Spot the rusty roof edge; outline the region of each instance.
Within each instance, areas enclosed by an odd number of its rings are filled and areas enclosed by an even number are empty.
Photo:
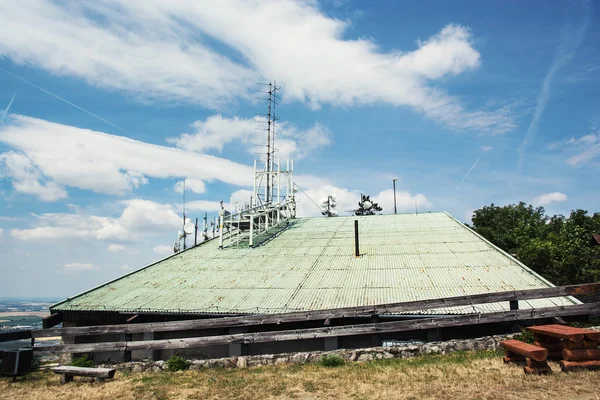
[[[555,285],[540,275],[511,255],[488,240],[479,234],[474,230],[465,224],[459,221],[447,212],[445,210],[443,213],[445,214],[463,228],[475,235],[483,241],[521,267],[527,272],[532,275],[537,279],[544,283],[550,287],[557,287]],[[567,296],[566,298],[570,300],[574,304],[582,304],[580,301],[571,296]]]
[[[199,247],[218,238],[218,236],[202,242],[196,246],[191,247],[182,251],[175,253],[153,262],[150,264],[106,282],[85,291],[77,294],[73,296],[60,301],[48,307],[52,311],[56,307],[96,290],[120,280],[128,277],[139,272],[169,259],[175,256]]]

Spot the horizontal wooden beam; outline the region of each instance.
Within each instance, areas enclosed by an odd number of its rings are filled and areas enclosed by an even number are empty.
[[[231,327],[274,324],[355,317],[368,315],[397,314],[431,309],[510,301],[526,300],[576,295],[589,295],[600,293],[600,283],[502,292],[405,302],[368,306],[351,307],[273,314],[266,314],[204,319],[151,323],[110,325],[41,330],[34,330],[32,334],[34,338],[68,335],[98,335],[112,333],[124,333],[128,334],[148,332],[158,332]],[[0,333],[0,342],[3,341]]]
[[[362,335],[409,331],[437,328],[530,320],[559,316],[600,314],[600,303],[591,303],[576,305],[524,310],[518,310],[490,313],[398,321],[331,327],[310,328],[306,329],[267,332],[245,333],[216,336],[160,340],[108,342],[34,347],[34,351],[41,352],[45,351],[75,353],[114,351],[152,350],[179,349],[239,343],[245,344],[299,340],[333,337]]]
[[[58,312],[50,315],[46,317],[42,318],[42,325],[43,329],[48,329],[53,327],[63,322],[63,316],[62,312]]]
[[[15,331],[7,332],[0,334],[0,341],[3,342],[20,340],[27,339],[31,339],[32,337],[32,332],[34,331],[28,330],[18,330],[20,331]]]

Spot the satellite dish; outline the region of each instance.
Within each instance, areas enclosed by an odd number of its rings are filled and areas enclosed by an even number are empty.
[[[184,225],[183,228],[185,234],[191,234],[194,232],[195,228],[195,224],[188,220]]]
[[[185,236],[184,231],[183,233],[180,229],[180,231],[178,231],[178,240],[180,240]]]

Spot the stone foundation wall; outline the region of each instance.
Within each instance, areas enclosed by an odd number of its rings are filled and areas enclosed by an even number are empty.
[[[408,358],[426,354],[445,354],[458,351],[495,350],[500,347],[500,342],[511,338],[517,334],[496,335],[472,339],[465,339],[414,344],[406,344],[358,349],[343,349],[328,351],[318,351],[263,355],[238,356],[225,358],[194,360],[190,360],[190,370],[200,370],[206,368],[241,368],[288,364],[297,364],[316,363],[325,355],[336,355],[349,362],[365,362],[383,359]],[[112,365],[120,371],[140,372],[151,371],[161,371],[167,369],[165,361],[151,361],[131,362]],[[600,326],[587,328],[600,331]],[[111,367],[111,365],[99,365],[107,367]]]
[[[457,351],[488,350],[494,350],[498,348],[501,341],[512,338],[514,334],[483,337],[474,339],[455,340],[414,344],[404,344],[391,346],[356,349],[343,349],[328,351],[320,351],[280,354],[240,356],[224,358],[196,360],[190,360],[190,369],[197,370],[214,367],[223,368],[240,368],[288,364],[302,364],[318,362],[323,355],[336,355],[349,362],[363,362],[382,359],[407,358],[425,354],[445,354]],[[137,372],[166,370],[165,361],[150,361],[132,362],[117,364],[116,368],[121,371]]]

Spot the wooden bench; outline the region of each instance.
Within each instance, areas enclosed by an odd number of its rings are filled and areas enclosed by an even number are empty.
[[[61,382],[64,384],[72,381],[74,376],[78,376],[91,377],[95,378],[96,382],[102,382],[106,379],[111,379],[114,377],[116,370],[115,368],[89,368],[70,366],[60,366],[52,369],[54,373],[62,375]]]
[[[515,354],[541,362],[547,360],[548,351],[547,349],[530,344],[525,343],[517,340],[507,340],[500,343],[508,352]]]

